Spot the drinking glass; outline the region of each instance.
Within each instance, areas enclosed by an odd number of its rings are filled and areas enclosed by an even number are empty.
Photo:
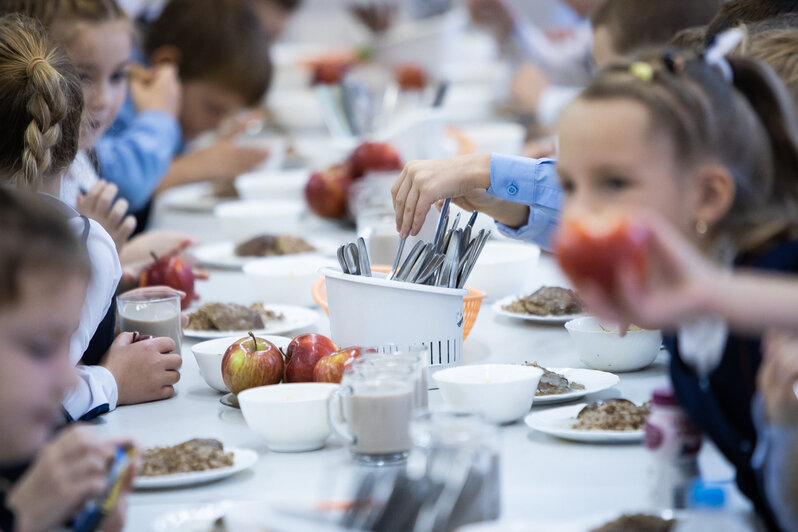
[[[167,287],[145,287],[126,292],[117,297],[117,303],[121,332],[133,332],[154,337],[170,337],[175,343],[175,353],[181,353],[182,328],[181,323],[181,293]]]

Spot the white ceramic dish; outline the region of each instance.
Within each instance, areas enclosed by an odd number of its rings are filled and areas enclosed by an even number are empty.
[[[280,200],[285,199],[302,201],[304,197],[304,188],[310,176],[310,172],[305,169],[296,169],[292,170],[272,171],[261,171],[244,174],[236,178],[235,187],[241,198],[249,199]]]
[[[532,405],[539,381],[542,375],[542,370],[533,367],[505,364],[486,364],[454,367],[435,372],[433,376],[447,405],[453,408],[480,413],[490,422],[499,424],[513,422],[524,416]]]
[[[210,387],[220,392],[225,393],[229,391],[222,378],[221,365],[224,354],[228,347],[247,334],[239,336],[232,336],[210,340],[196,344],[191,348],[196,360],[201,376]],[[272,343],[279,348],[285,350],[292,339],[280,336],[261,335],[260,337]]]
[[[512,312],[502,308],[523,297],[530,295],[530,291],[525,293],[517,294],[503,298],[493,303],[492,308],[494,312],[498,315],[509,318],[538,323],[549,324],[563,324],[573,320],[584,316],[584,314],[550,315],[537,315]]]
[[[242,241],[260,234],[296,234],[300,226],[300,220],[307,214],[307,208],[304,202],[300,200],[288,201],[275,200],[271,201],[261,200],[234,200],[217,205],[214,209],[214,215],[227,235],[234,241]]]
[[[320,532],[345,532],[335,524],[341,517],[340,504],[333,504],[334,510],[322,510],[320,504],[298,501],[294,498],[276,501],[271,497],[268,503],[262,500],[250,500],[243,502],[224,501],[224,502],[172,510],[156,519],[150,528],[154,532],[209,532],[214,530],[214,522],[222,516],[229,530],[239,532],[259,532],[264,530],[283,531]]]
[[[243,269],[245,274],[251,277],[251,296],[260,300],[308,306],[315,305],[312,295],[312,286],[318,278],[320,268],[329,267],[339,268],[337,261],[319,254],[304,254],[298,255],[255,260],[245,265]]]
[[[265,329],[252,330],[255,335],[277,335],[306,328],[316,323],[320,315],[315,310],[300,306],[292,305],[274,305],[270,304],[265,306],[266,309],[283,314],[285,319],[270,321]],[[230,337],[235,336],[240,338],[248,334],[249,330],[229,331],[207,331],[183,329],[183,334],[185,337],[201,339],[212,339]]]
[[[640,370],[650,365],[655,359],[660,349],[662,342],[662,333],[657,330],[629,330],[623,338],[619,335],[617,326],[604,324],[594,317],[580,317],[564,324],[575,345],[581,361],[589,367],[602,371],[625,372]]]
[[[508,242],[491,241],[486,244],[468,280],[468,285],[486,292],[489,299],[498,299],[528,289],[534,280],[533,274],[540,256],[540,248],[534,245]]]
[[[189,212],[195,212],[202,213],[213,212],[215,207],[223,203],[231,201],[231,198],[222,198],[214,196],[213,191],[213,187],[209,182],[191,184],[173,188],[165,191],[159,195],[159,201],[170,209]]]
[[[338,384],[322,383],[289,383],[248,389],[239,393],[238,398],[241,409],[248,426],[263,437],[270,450],[280,452],[297,452],[310,451],[322,448],[331,432],[327,412],[327,400],[332,392],[338,388]]]
[[[204,266],[225,269],[231,269],[240,270],[247,264],[264,258],[269,259],[274,259],[278,257],[243,257],[235,254],[236,243],[231,241],[219,242],[204,244],[191,248],[191,254],[199,260]],[[331,241],[313,240],[306,239],[312,246],[316,248],[316,252],[303,253],[302,255],[308,254],[321,255],[332,257],[335,255],[337,246]]]
[[[645,430],[629,431],[579,430],[572,428],[580,411],[587,405],[585,403],[555,408],[539,412],[533,412],[525,417],[525,423],[534,430],[563,439],[580,442],[599,443],[629,443],[642,441]]]
[[[596,393],[610,388],[616,385],[620,380],[618,376],[607,372],[587,369],[575,368],[547,368],[549,370],[562,375],[570,381],[580,384],[584,386],[584,390],[577,390],[564,394],[540,396],[536,395],[534,401],[535,406],[548,405],[575,400],[590,394]]]
[[[457,530],[461,532],[589,532],[601,527],[605,524],[614,520],[624,514],[635,514],[658,515],[664,519],[671,519],[675,518],[680,520],[689,516],[688,512],[682,511],[675,512],[668,510],[661,513],[652,512],[646,508],[626,508],[622,506],[617,511],[607,512],[597,515],[578,517],[567,517],[555,520],[533,519],[509,519],[471,524]]]
[[[258,461],[258,453],[252,449],[229,447],[225,446],[225,451],[233,453],[234,466],[203,471],[148,477],[139,476],[134,479],[134,489],[151,489],[174,488],[206,483],[228,477],[253,466]]]

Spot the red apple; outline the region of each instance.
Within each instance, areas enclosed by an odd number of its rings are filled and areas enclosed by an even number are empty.
[[[150,286],[168,286],[172,288],[183,292],[185,295],[181,300],[181,308],[186,309],[194,299],[195,290],[194,285],[195,278],[191,267],[184,261],[176,257],[163,257],[159,259],[155,254],[152,254],[154,260],[153,264],[142,272],[139,279],[139,286],[143,287]]]
[[[314,369],[319,360],[332,353],[338,351],[338,347],[331,339],[319,334],[312,333],[299,336],[293,339],[286,350],[285,382],[312,382]]]
[[[377,143],[365,142],[356,148],[350,157],[349,161],[351,168],[351,174],[354,179],[358,179],[370,171],[384,171],[401,170],[403,165],[400,155],[393,146],[385,143]]]
[[[313,67],[313,71],[311,85],[325,84],[340,84],[351,66],[349,62],[335,61],[328,61],[319,63]]]
[[[574,283],[579,284],[588,281],[596,283],[606,294],[612,296],[615,292],[619,264],[630,264],[642,276],[646,269],[646,257],[645,250],[648,234],[645,228],[634,225],[624,218],[610,220],[590,219],[576,219],[564,220],[555,240],[555,253],[562,269]]]
[[[348,347],[350,348],[341,349],[322,358],[317,362],[313,371],[313,382],[319,382],[340,383],[342,379],[346,365],[361,355],[361,347]]]
[[[331,167],[321,172],[314,172],[305,186],[305,196],[310,209],[317,215],[328,218],[339,218],[344,216],[347,212],[348,193],[352,180],[347,164],[339,164]]]
[[[256,338],[251,331],[248,337],[239,339],[226,350],[222,362],[222,371],[223,381],[233,394],[237,394],[245,389],[267,385],[277,384],[282,380],[284,369],[283,355],[275,345],[261,338]]]
[[[425,89],[428,83],[428,78],[424,69],[418,65],[412,64],[405,64],[399,66],[396,70],[395,75],[396,81],[402,90],[408,91],[413,90],[421,90]]]

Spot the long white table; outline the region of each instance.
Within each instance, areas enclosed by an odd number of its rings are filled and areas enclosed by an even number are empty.
[[[130,495],[127,531],[146,531],[159,516],[184,508],[224,501],[283,501],[289,499],[312,501],[340,494],[355,468],[341,442],[333,436],[323,450],[308,453],[282,454],[268,451],[261,438],[247,427],[240,412],[219,403],[221,395],[209,388],[201,378],[191,351],[192,341],[183,342],[183,366],[175,397],[165,401],[122,407],[102,417],[96,429],[106,435],[130,435],[142,446],[174,444],[196,437],[215,437],[229,446],[253,448],[259,453],[259,460],[252,469],[215,483],[188,488],[134,493]],[[647,452],[643,445],[605,445],[570,443],[529,430],[522,422],[500,428],[502,517],[555,520],[646,508]],[[537,361],[554,367],[583,367],[563,326],[540,326],[495,316],[488,303],[483,305],[474,328],[464,346],[464,363]],[[617,387],[589,398],[621,396],[637,402],[650,399],[653,389],[667,384],[667,354],[663,351],[653,365],[642,371],[622,375]],[[154,226],[182,230],[208,241],[225,239],[210,214],[182,213],[157,207],[154,216]],[[243,301],[247,294],[243,273],[213,270],[210,281],[198,283],[198,291],[204,300]],[[704,477],[714,480],[731,480],[732,471],[713,446],[705,443],[700,459]],[[326,237],[351,240],[353,234],[339,226],[309,218],[307,231]],[[556,282],[561,277],[550,257],[543,257],[534,275],[542,282]],[[328,334],[329,322],[320,309],[321,320],[311,329]],[[734,489],[733,506],[746,509],[747,503]],[[438,391],[431,391],[431,407],[443,404]]]

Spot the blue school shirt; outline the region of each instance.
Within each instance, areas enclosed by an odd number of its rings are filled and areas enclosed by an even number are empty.
[[[551,249],[553,233],[558,224],[562,203],[562,191],[557,177],[556,160],[547,158],[539,159],[495,154],[491,154],[491,186],[487,189],[488,194],[502,199],[530,206],[528,223],[520,228],[512,228],[497,222],[497,226],[500,232],[509,237],[535,243],[547,250]]]
[[[756,376],[761,363],[760,338],[729,335],[720,363],[706,378],[701,378],[681,358],[675,337],[665,338],[665,344],[671,354],[670,374],[674,390],[681,405],[696,424],[714,443],[736,469],[736,481],[740,491],[752,501],[757,512],[772,530],[779,530],[771,506],[768,501],[757,471],[753,465],[752,460],[758,437],[752,416],[752,404],[756,391]],[[744,255],[735,260],[735,266],[788,273],[798,273],[798,241],[785,241],[756,256]]]
[[[177,120],[168,114],[158,111],[147,111],[136,114],[132,101],[128,96],[128,100],[110,130],[95,143],[94,149],[98,160],[100,178],[118,185],[120,196],[125,198],[129,203],[132,211],[136,211],[145,206],[163,177],[181,146],[181,131]]]

